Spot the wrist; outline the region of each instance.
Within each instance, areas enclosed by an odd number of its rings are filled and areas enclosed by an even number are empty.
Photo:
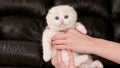
[[[108,46],[107,47],[108,43],[106,40],[99,38],[95,38],[93,42],[94,42],[94,44],[93,48],[91,52],[91,54],[98,55],[99,56],[104,53],[105,49],[109,47]],[[107,44],[105,43],[107,42]]]
[[[97,55],[100,50],[101,46],[101,42],[99,41],[102,39],[96,38],[92,38],[92,40],[90,48],[90,54],[94,54]]]

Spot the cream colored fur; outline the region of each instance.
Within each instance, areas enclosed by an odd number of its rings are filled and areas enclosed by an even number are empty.
[[[56,49],[54,49],[51,45],[51,38],[56,34],[58,34],[63,33],[58,31],[63,30],[69,28],[75,28],[79,31],[84,34],[87,34],[87,31],[85,27],[80,22],[76,22],[77,18],[77,14],[75,10],[71,7],[66,5],[59,5],[61,6],[57,6],[50,9],[48,13],[46,18],[47,22],[49,28],[46,28],[44,32],[43,33],[42,46],[43,44],[43,58],[45,62],[46,60],[46,62],[50,60],[52,56],[53,57],[56,53]],[[101,62],[97,60],[95,61],[93,61],[90,55],[84,54],[84,55],[73,52],[75,66],[77,67],[84,68],[103,68],[103,66]],[[68,65],[68,54],[66,50],[62,50],[62,59],[65,64]],[[56,18],[57,16],[57,20]],[[58,18],[59,16],[59,20]]]

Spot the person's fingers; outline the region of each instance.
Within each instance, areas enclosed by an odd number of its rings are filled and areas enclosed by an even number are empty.
[[[53,57],[52,57],[51,61],[52,65],[56,67],[57,65],[57,61],[58,63],[57,58],[57,54]]]
[[[57,53],[57,59],[59,64],[63,64],[61,53],[61,50],[58,50]]]
[[[52,45],[62,44],[66,44],[66,41],[64,40],[54,40],[53,42],[52,40]]]
[[[51,45],[56,49],[67,49],[66,45]]]
[[[69,65],[70,67],[74,67],[74,58],[72,52],[73,51],[68,50],[69,60]]]
[[[60,40],[66,39],[66,34],[57,34],[53,36],[52,39],[53,40],[57,40],[60,39],[58,40],[62,39]]]

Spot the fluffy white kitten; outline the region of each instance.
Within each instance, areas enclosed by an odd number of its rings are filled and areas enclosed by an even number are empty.
[[[75,28],[82,33],[86,34],[87,32],[86,28],[79,22],[76,22],[77,18],[77,14],[75,10],[71,7],[66,5],[59,5],[61,6],[57,6],[50,9],[48,13],[46,18],[48,26],[47,27],[43,33],[43,40],[42,38],[43,45],[42,43],[43,47],[43,58],[45,62],[46,60],[46,62],[50,60],[51,58],[51,57],[55,56],[56,52],[56,48],[55,50],[51,45],[51,38],[56,34],[58,34],[63,33],[58,31],[63,30],[70,28]],[[90,55],[83,55],[73,52],[75,66],[77,67],[84,68],[103,68],[103,66],[101,62],[97,60],[95,61],[93,61]],[[61,50],[62,52],[61,51],[62,55],[62,59],[65,64],[68,65],[69,58],[68,55],[67,50]]]

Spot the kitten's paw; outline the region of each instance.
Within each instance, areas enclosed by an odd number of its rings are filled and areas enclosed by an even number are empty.
[[[84,63],[80,65],[79,68],[90,68],[89,65],[90,64],[84,64]]]
[[[87,55],[81,55],[79,56],[74,59],[75,62],[75,66],[79,66],[81,64],[85,62],[89,59],[89,56]]]
[[[90,66],[90,68],[104,68],[102,63],[99,61],[97,60],[93,62]]]
[[[76,24],[76,29],[82,33],[85,34],[87,34],[87,31],[84,25],[78,22]]]
[[[45,54],[43,55],[43,59],[46,63],[47,62],[51,59],[51,55],[49,54]]]

